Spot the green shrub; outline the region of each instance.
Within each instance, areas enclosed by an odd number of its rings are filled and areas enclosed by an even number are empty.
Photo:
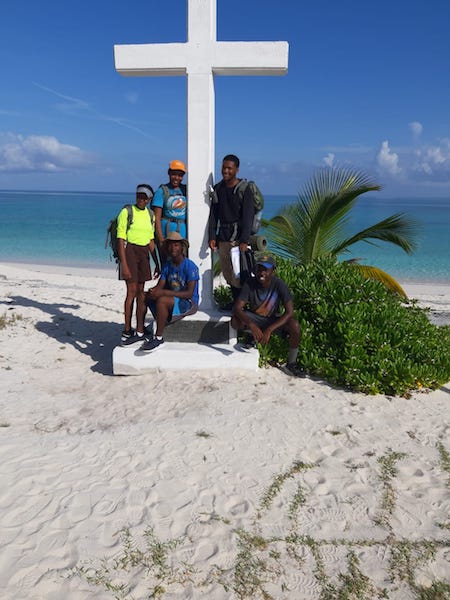
[[[231,287],[228,285],[220,285],[213,289],[213,296],[215,301],[220,308],[223,308],[233,301],[233,295],[232,297]]]
[[[301,326],[302,334],[298,359],[299,364],[310,374],[317,375],[335,384],[368,393],[406,394],[411,390],[423,388],[435,389],[450,380],[450,326],[439,327],[430,323],[425,310],[420,308],[413,302],[406,303],[378,282],[366,279],[353,266],[328,259],[320,259],[306,266],[296,266],[291,262],[278,259],[278,276],[285,280],[292,292],[296,314]],[[280,363],[285,357],[286,345],[275,336],[270,340],[268,359]]]

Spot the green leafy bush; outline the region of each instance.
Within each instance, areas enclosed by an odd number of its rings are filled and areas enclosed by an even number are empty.
[[[228,304],[234,300],[232,294],[230,285],[220,285],[213,289],[213,296],[216,303],[220,308],[224,307]]]
[[[324,258],[305,266],[296,266],[291,262],[279,259],[277,271],[279,276],[286,281],[292,292],[296,314],[302,330],[298,362],[306,371],[339,385],[372,394],[379,393],[406,395],[410,390],[424,388],[436,389],[450,380],[450,326],[439,327],[430,323],[425,310],[420,308],[413,302],[406,303],[398,296],[389,291],[379,282],[366,279],[352,266]],[[285,342],[274,336],[269,345],[268,360],[281,363],[286,353]]]

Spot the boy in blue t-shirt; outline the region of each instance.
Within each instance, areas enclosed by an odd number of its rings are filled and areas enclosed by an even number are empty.
[[[184,256],[189,246],[188,241],[176,232],[169,232],[164,242],[164,249],[168,259],[162,269],[160,280],[156,286],[147,292],[146,302],[156,320],[156,333],[155,338],[146,342],[140,347],[140,351],[149,352],[154,350],[164,343],[163,334],[166,324],[180,319],[187,315],[193,314],[197,311],[199,299],[198,287],[199,271],[194,262]]]

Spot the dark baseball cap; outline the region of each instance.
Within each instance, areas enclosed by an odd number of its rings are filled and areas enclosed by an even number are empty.
[[[277,267],[276,266],[275,259],[271,256],[267,254],[265,254],[258,257],[256,263],[257,265],[261,265],[268,269]]]

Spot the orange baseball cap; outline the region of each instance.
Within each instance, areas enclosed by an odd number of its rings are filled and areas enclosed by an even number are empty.
[[[181,171],[185,173],[187,172],[186,169],[186,168],[183,162],[179,160],[172,160],[169,165],[169,170],[174,170]]]

